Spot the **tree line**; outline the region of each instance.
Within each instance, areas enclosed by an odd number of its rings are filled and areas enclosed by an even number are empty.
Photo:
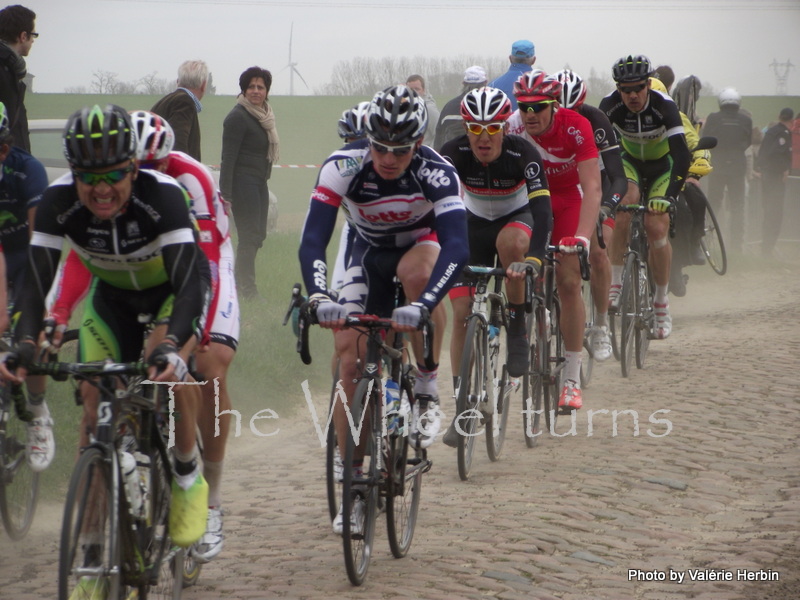
[[[102,94],[151,95],[164,95],[176,89],[176,79],[159,78],[156,71],[132,81],[120,81],[118,74],[110,71],[98,70],[93,72],[91,84],[88,89],[84,86],[72,86],[65,88],[64,92],[70,94]],[[216,90],[213,81],[213,76],[210,72],[206,93],[213,96]]]

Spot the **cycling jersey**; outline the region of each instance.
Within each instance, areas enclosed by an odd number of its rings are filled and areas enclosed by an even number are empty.
[[[470,214],[489,221],[501,219],[527,208],[532,217],[534,225],[528,255],[542,259],[552,223],[549,189],[540,154],[533,145],[521,137],[514,135],[504,135],[501,153],[496,160],[488,164],[482,164],[475,156],[465,134],[444,144],[441,151],[442,156],[454,164],[465,191],[464,202]]]
[[[576,111],[590,121],[594,134],[595,143],[599,152],[599,165],[604,178],[604,190],[601,204],[613,210],[619,203],[627,190],[627,181],[621,157],[619,143],[615,132],[607,116],[599,109],[591,105],[583,104]]]
[[[15,333],[15,339],[36,339],[40,330],[46,295],[56,275],[56,268],[65,238],[70,242],[81,260],[96,278],[112,287],[131,291],[152,289],[167,284],[175,297],[173,313],[169,323],[168,334],[174,336],[180,345],[186,342],[200,323],[206,298],[207,276],[203,274],[186,192],[170,177],[143,169],[132,183],[131,197],[122,210],[112,219],[99,220],[80,202],[71,173],[62,176],[47,189],[37,209],[34,232],[30,243],[29,256],[31,267],[22,291],[19,306],[23,307]]]
[[[630,111],[625,105],[619,91],[615,90],[601,101],[599,108],[606,114],[614,127],[621,141],[623,150],[623,159],[630,158],[634,169],[637,163],[655,162],[668,156],[670,160],[661,163],[668,166],[669,182],[662,194],[675,199],[684,183],[690,160],[690,155],[685,139],[683,123],[677,107],[670,97],[655,90],[650,90],[644,108],[636,113]]]
[[[437,234],[441,249],[428,283],[418,301],[431,309],[441,300],[466,262],[467,254],[465,211],[458,177],[453,166],[431,148],[423,146],[416,150],[407,171],[394,180],[385,180],[379,176],[373,166],[367,141],[363,140],[346,146],[333,153],[321,167],[310,201],[309,210],[304,224],[299,254],[304,281],[310,294],[328,294],[325,252],[333,232],[339,207],[346,211],[351,227],[355,228],[359,240],[373,247],[388,249],[407,249],[433,231]]]

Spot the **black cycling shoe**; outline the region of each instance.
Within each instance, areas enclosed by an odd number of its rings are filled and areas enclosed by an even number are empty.
[[[507,339],[508,347],[508,356],[507,367],[509,376],[514,377],[521,377],[526,373],[529,367],[529,353],[530,347],[526,334],[508,335]]]

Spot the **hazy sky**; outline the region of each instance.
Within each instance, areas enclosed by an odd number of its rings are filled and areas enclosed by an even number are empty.
[[[28,70],[35,75],[36,92],[62,92],[69,86],[90,86],[93,71],[116,72],[121,81],[133,81],[155,71],[159,78],[175,79],[178,65],[186,59],[203,58],[210,66],[218,94],[238,94],[238,75],[246,68],[255,64],[273,71],[273,94],[288,94],[289,27],[294,23],[292,59],[312,89],[329,82],[334,63],[360,56],[416,56],[453,57],[466,54],[507,57],[512,42],[523,37],[535,42],[538,66],[552,72],[567,65],[586,77],[592,68],[608,73],[614,60],[626,54],[645,54],[656,64],[671,64],[679,78],[693,73],[719,90],[732,85],[744,95],[774,95],[777,81],[772,62],[795,64],[788,74],[788,94],[800,96],[800,0],[675,0],[645,1],[621,0],[318,0],[19,0],[37,13],[36,27],[40,34],[28,58]],[[295,93],[311,92],[295,77]]]

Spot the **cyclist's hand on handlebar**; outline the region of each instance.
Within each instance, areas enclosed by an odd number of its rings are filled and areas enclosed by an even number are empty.
[[[605,205],[601,205],[600,210],[599,218],[601,223],[612,217],[613,220],[614,213],[614,209],[611,207]]]
[[[44,335],[40,345],[42,349],[46,350],[51,354],[56,354],[61,346],[64,334],[68,325],[59,323],[57,319],[50,316],[44,320],[43,333]]]
[[[426,322],[429,312],[426,306],[418,302],[413,303],[400,307],[394,309],[392,315],[393,328],[399,331],[413,331],[419,329]]]
[[[566,254],[576,254],[582,251],[580,249],[582,246],[584,252],[589,253],[590,243],[586,237],[580,236],[568,236],[561,239],[558,244],[560,252]]]
[[[0,378],[13,383],[18,384],[24,383],[27,373],[27,368],[34,360],[37,348],[33,340],[28,340],[18,343],[15,348],[6,355],[5,359],[0,362]]]
[[[344,320],[347,315],[347,312],[344,306],[334,301],[329,297],[323,294],[315,294],[311,296],[310,300],[315,302],[316,305],[315,312],[317,320],[321,327],[326,328],[339,328],[344,326]]]
[[[512,262],[508,268],[506,274],[509,279],[516,280],[523,279],[528,271],[532,271],[534,279],[538,277],[541,266],[541,261],[535,257],[527,257],[524,262]]]
[[[654,197],[648,200],[648,208],[651,213],[662,214],[667,213],[672,205],[673,201],[667,197]]]
[[[150,366],[148,372],[148,376],[151,380],[160,382],[171,381],[185,381],[188,375],[188,368],[185,362],[179,353],[179,350],[175,344],[169,341],[164,341],[157,346],[149,356],[147,361]]]

